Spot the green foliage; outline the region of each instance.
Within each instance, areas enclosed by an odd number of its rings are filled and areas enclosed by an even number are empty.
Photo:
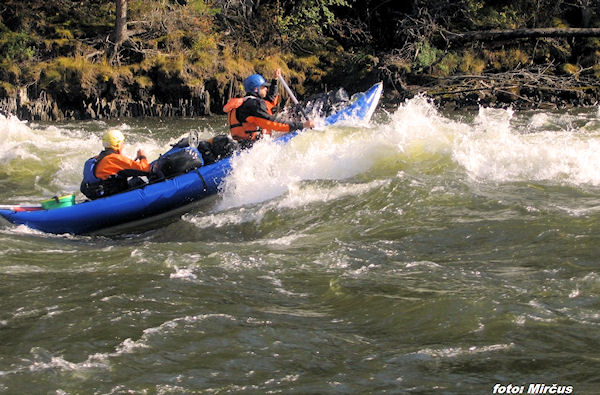
[[[499,50],[492,50],[483,51],[483,54],[488,64],[493,70],[500,71],[515,69],[531,63],[532,59],[525,51],[517,48],[503,48]]]
[[[205,0],[189,0],[187,6],[197,14],[203,16],[213,16],[217,15],[220,11],[220,9],[216,7],[213,7],[210,3]]]
[[[8,82],[12,84],[16,84],[20,82],[21,71],[17,63],[9,59],[5,59],[0,62],[0,80]]]
[[[215,51],[217,48],[217,39],[215,36],[199,32],[196,36],[192,47],[196,52],[205,51]]]
[[[472,74],[476,75],[480,74],[484,71],[486,63],[482,57],[478,54],[471,51],[465,51],[462,57],[461,61],[459,65],[459,70],[463,73],[468,74]]]
[[[559,68],[560,72],[561,72],[568,75],[577,75],[581,72],[581,68],[576,65],[569,63],[568,63],[561,65]]]
[[[466,3],[465,13],[468,18],[473,21],[476,29],[511,28],[515,28],[524,25],[524,17],[528,17],[521,14],[515,4],[516,2],[497,8],[493,6],[487,5],[485,1],[479,0],[468,0]]]
[[[141,88],[146,89],[151,88],[153,85],[153,81],[146,75],[139,75],[134,78],[135,83]]]
[[[56,26],[55,29],[56,34],[59,38],[66,39],[73,39],[74,37],[74,35],[72,31],[61,26]]]
[[[508,2],[503,2],[480,0],[462,0],[462,17],[467,21],[471,22],[466,30],[504,29],[532,27],[556,26],[556,20],[568,13],[569,7],[564,6],[564,2],[552,0],[516,0]]]
[[[455,72],[458,68],[460,64],[461,60],[460,56],[452,51],[451,53],[444,54],[444,56],[436,66],[431,74],[442,76],[448,76]]]
[[[495,43],[458,43],[446,48],[446,32],[529,27],[577,26],[573,4],[554,0],[458,0],[451,2],[439,0],[384,1],[326,0],[264,0],[259,2],[242,0],[128,0],[129,41],[114,52],[105,39],[115,24],[115,0],[48,1],[36,0],[27,1],[9,0],[0,9],[0,80],[8,83],[3,90],[35,84],[55,95],[92,97],[101,87],[111,85],[111,91],[126,94],[128,80],[139,89],[154,90],[165,85],[164,80],[174,85],[200,86],[208,81],[222,92],[236,91],[244,77],[255,71],[269,75],[279,66],[300,95],[328,86],[343,85],[351,91],[358,80],[383,78],[399,80],[410,74],[430,73],[435,76],[447,76],[458,73],[477,74],[487,70],[503,71],[535,63],[574,64],[586,73],[600,74],[600,39],[549,39]],[[597,10],[591,8],[593,27],[600,23]]]
[[[118,80],[129,80],[133,81],[131,70],[125,67],[117,68],[104,63],[92,63],[81,57],[69,58],[71,57],[61,57],[41,65],[40,78],[40,85],[43,89],[60,94],[67,94],[69,99],[75,100],[82,97],[98,97],[98,84],[110,81],[114,83]]]
[[[169,78],[174,77],[181,76],[184,74],[186,65],[186,60],[183,54],[173,55],[175,56],[169,56],[161,54],[153,58],[149,59],[148,58],[148,62],[154,70],[159,70],[165,76]]]
[[[298,5],[294,4],[291,9],[287,10],[282,6],[277,17],[277,23],[281,33],[294,41],[300,39],[315,39],[323,34],[324,31],[332,26],[336,23],[337,19],[335,12],[335,7],[341,7],[350,8],[354,0],[316,0],[312,1],[301,1]]]
[[[4,81],[0,81],[0,97],[6,97],[13,96],[16,94],[16,90],[15,86],[9,83]]]
[[[442,56],[443,53],[444,52],[432,46],[427,42],[421,42],[416,45],[417,49],[417,53],[412,66],[414,70],[421,70],[432,65]]]
[[[15,33],[13,32],[5,32],[0,35],[0,57],[20,62],[33,59],[35,53],[34,39],[24,32]]]

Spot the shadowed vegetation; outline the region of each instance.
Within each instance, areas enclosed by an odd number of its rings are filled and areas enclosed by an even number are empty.
[[[306,1],[267,0],[119,0],[126,5],[127,21],[122,39],[115,43],[116,0],[38,1],[5,0],[0,7],[0,93],[4,99],[2,108],[13,112],[46,94],[45,99],[54,101],[64,117],[85,118],[103,116],[152,115],[147,113],[107,112],[98,102],[115,103],[124,108],[133,103],[165,104],[176,107],[186,100],[201,102],[205,105],[198,113],[218,112],[229,97],[241,93],[241,82],[246,75],[257,72],[269,75],[279,66],[300,96],[340,86],[352,91],[363,89],[380,80],[385,81],[387,100],[399,101],[425,90],[440,99],[454,97],[457,102],[486,101],[495,105],[498,91],[510,92],[501,103],[518,102],[525,105],[547,101],[545,95],[514,90],[512,78],[517,70],[524,76],[542,72],[553,81],[550,86],[538,77],[536,81],[541,90],[555,93],[570,92],[564,102],[579,105],[598,99],[597,82],[600,77],[600,41],[593,32],[600,24],[597,4],[591,0],[562,1],[536,0],[499,1],[465,0],[450,2],[439,0],[414,0],[403,2],[384,0],[328,0]],[[588,28],[592,33],[583,37],[555,36],[485,41],[467,38],[477,31],[535,28]],[[466,98],[464,87],[470,83],[472,90]]]

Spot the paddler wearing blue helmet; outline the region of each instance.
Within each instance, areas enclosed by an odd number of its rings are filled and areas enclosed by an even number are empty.
[[[289,132],[306,128],[314,128],[314,120],[307,120],[303,122],[286,122],[276,121],[272,109],[279,103],[278,86],[277,80],[281,74],[281,70],[277,69],[272,82],[267,82],[261,74],[253,74],[246,78],[243,83],[246,96],[242,98],[231,98],[222,110],[228,114],[228,121],[232,138],[240,143],[242,147],[250,146],[264,135],[269,134],[273,131],[282,132]]]

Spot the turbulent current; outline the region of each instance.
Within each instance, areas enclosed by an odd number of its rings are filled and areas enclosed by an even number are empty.
[[[445,113],[421,96],[392,109],[378,111],[368,126],[350,125],[306,131],[284,146],[266,140],[237,156],[219,194],[171,222],[153,228],[107,236],[52,235],[2,222],[0,228],[0,392],[17,394],[226,393],[432,393],[457,394],[532,393],[597,394],[600,376],[600,107],[560,111],[523,111],[482,108],[475,112]],[[49,124],[29,123],[0,115],[0,204],[37,203],[52,196],[78,192],[84,160],[100,151],[102,131],[118,125],[127,137],[125,153],[132,157],[140,146],[152,160],[194,127],[205,138],[226,132],[225,119],[93,121]]]

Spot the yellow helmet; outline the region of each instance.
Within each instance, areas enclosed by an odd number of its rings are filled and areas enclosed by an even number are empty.
[[[111,129],[106,132],[103,136],[102,140],[104,148],[110,148],[116,150],[120,148],[122,143],[124,142],[125,138],[121,131],[117,129]]]

